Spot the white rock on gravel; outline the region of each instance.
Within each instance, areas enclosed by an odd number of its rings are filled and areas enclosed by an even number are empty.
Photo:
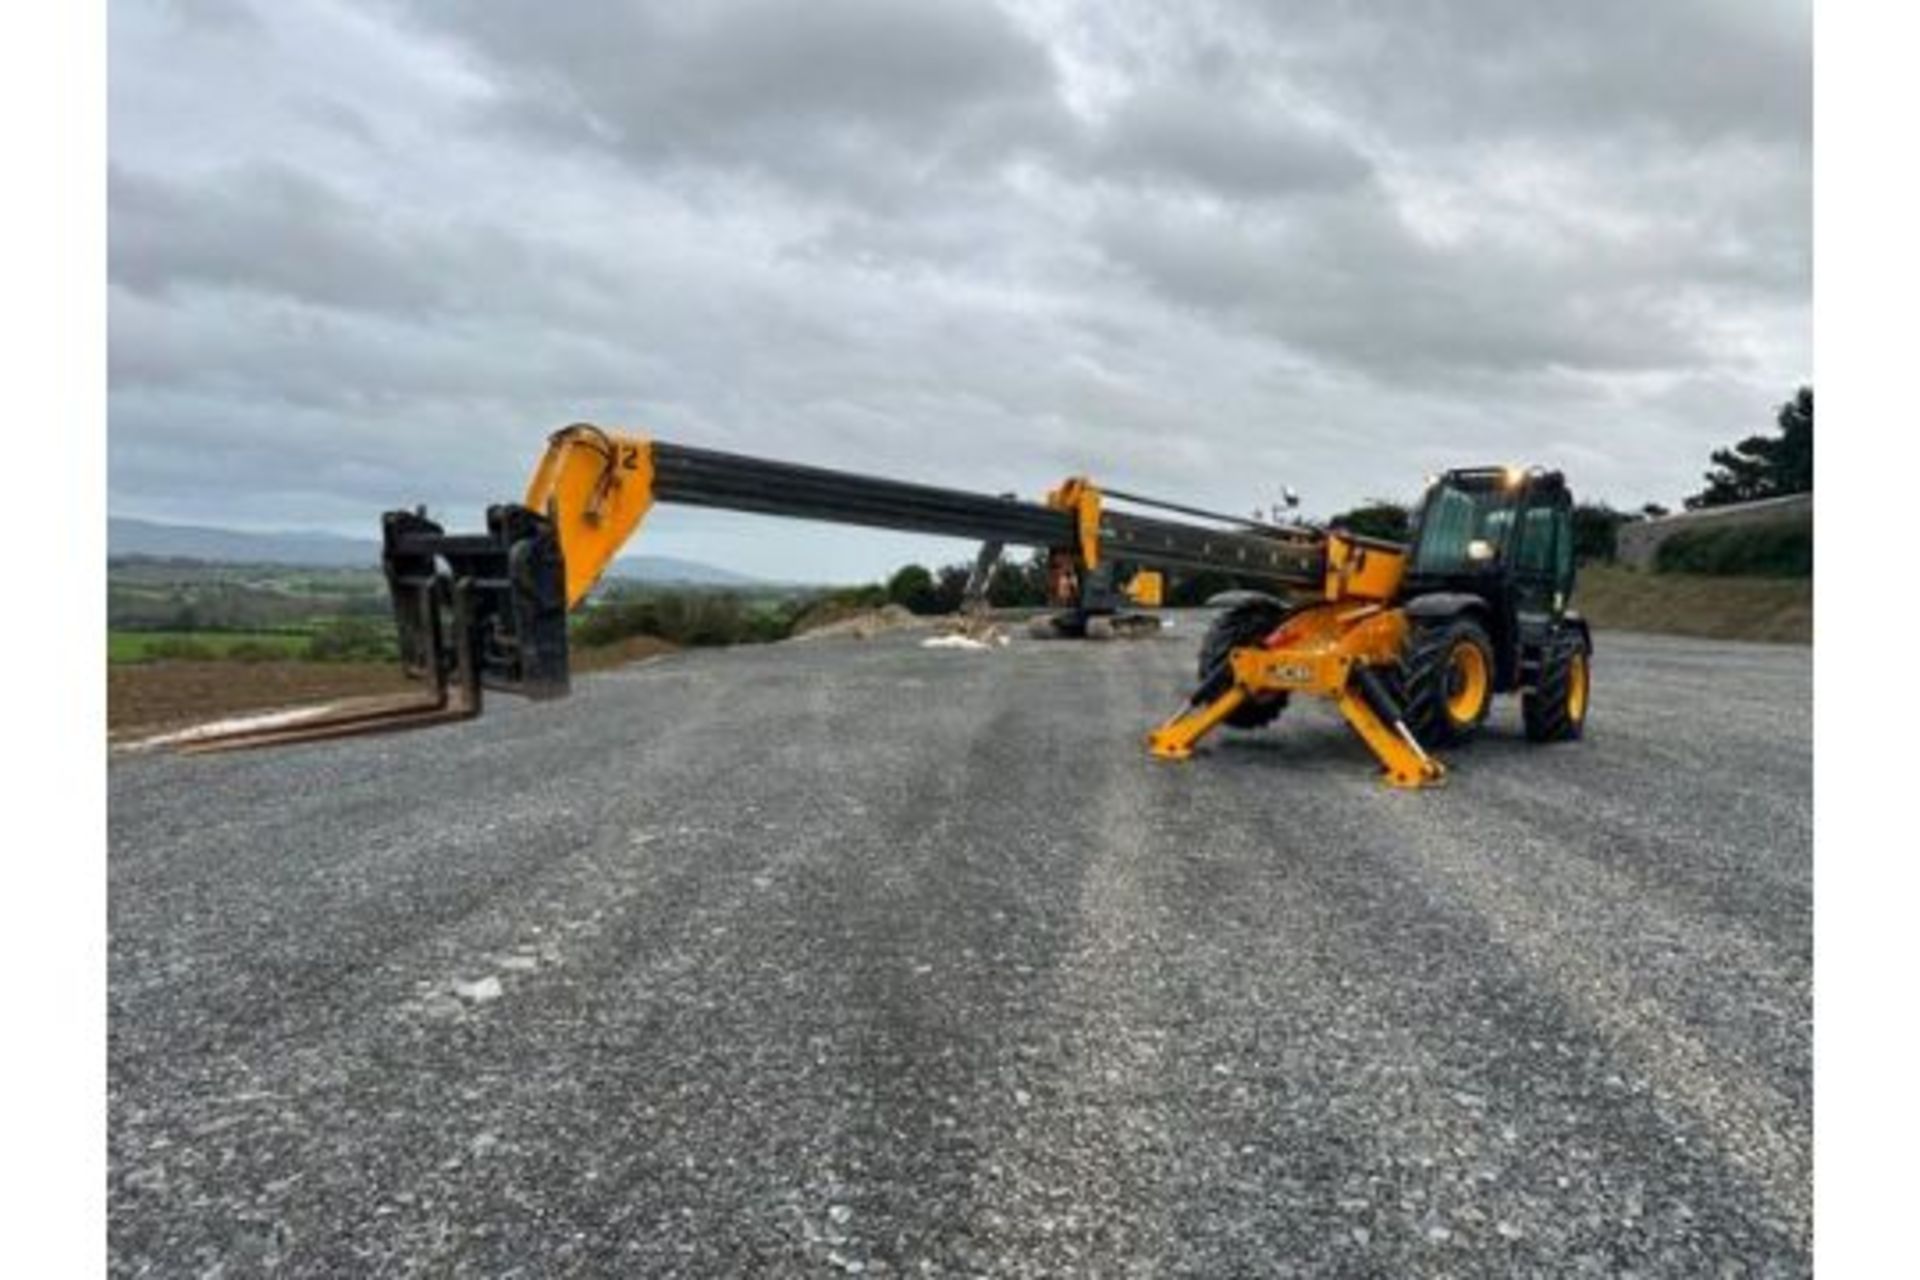
[[[454,980],[453,987],[454,993],[463,999],[476,1004],[486,1003],[500,998],[504,993],[500,979],[490,976],[473,982]]]

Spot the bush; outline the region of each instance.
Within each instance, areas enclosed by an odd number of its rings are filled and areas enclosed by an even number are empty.
[[[989,604],[998,608],[1013,608],[1043,606],[1048,603],[1048,559],[1045,551],[1037,551],[1028,560],[1016,562],[1003,561],[995,569],[988,583],[987,598]]]
[[[583,612],[572,628],[571,637],[578,644],[596,646],[614,643],[629,636],[642,635],[660,636],[660,625],[658,612],[650,598],[609,600],[595,604]]]
[[[935,590],[936,614],[951,614],[960,610],[965,601],[965,590],[972,576],[972,565],[964,563],[943,566],[936,574]]]
[[[825,596],[828,602],[852,608],[867,609],[876,609],[888,602],[885,588],[877,584],[868,584],[860,586],[836,589]]]
[[[145,648],[145,655],[148,659],[186,661],[208,661],[216,659],[218,655],[210,645],[198,640],[177,636],[165,636],[151,641]]]
[[[1580,564],[1599,562],[1611,563],[1616,559],[1619,527],[1637,517],[1615,510],[1604,502],[1592,504],[1576,504],[1570,513],[1575,557]]]
[[[772,608],[752,610],[746,616],[742,641],[746,643],[771,643],[786,639],[792,635],[800,610],[800,605],[788,602]]]
[[[288,654],[270,644],[255,640],[247,640],[234,643],[225,650],[224,657],[229,660],[250,663],[272,661],[288,657]]]
[[[918,615],[932,614],[939,611],[939,601],[934,578],[929,570],[919,564],[909,564],[898,570],[888,582],[886,592],[889,602],[899,605]]]
[[[590,609],[575,626],[571,635],[577,643],[590,647],[611,644],[632,636],[650,636],[686,647],[710,647],[744,643],[766,643],[790,636],[801,606],[786,601],[769,606],[748,606],[732,594],[705,592],[663,592],[610,600]],[[876,586],[872,589],[884,603],[884,593]]]
[[[1343,529],[1355,535],[1405,543],[1410,538],[1411,512],[1404,504],[1385,499],[1373,499],[1364,504],[1333,517],[1328,522],[1331,527]]]
[[[1655,567],[1658,572],[1691,573],[1732,576],[1807,577],[1813,574],[1813,528],[1811,520],[1804,520],[1678,531],[1662,541],[1656,553]]]
[[[313,633],[308,643],[308,657],[313,660],[327,662],[390,662],[398,659],[397,638],[391,621],[382,622],[360,617],[343,617],[332,620]]]

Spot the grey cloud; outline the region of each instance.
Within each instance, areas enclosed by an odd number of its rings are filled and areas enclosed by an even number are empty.
[[[1368,179],[1373,166],[1351,145],[1290,119],[1278,109],[1208,94],[1196,88],[1157,87],[1130,97],[1103,125],[1093,151],[1092,166],[1098,172],[1142,175],[1189,184],[1230,197],[1258,197],[1293,192],[1351,187]]]
[[[181,177],[161,176],[115,164],[109,168],[109,280],[137,294],[162,297],[183,289],[211,288],[287,298],[340,309],[421,315],[482,308],[498,312],[549,306],[564,296],[567,285],[597,275],[593,266],[532,234],[504,230],[455,211],[429,222],[368,197],[349,196],[322,179],[274,160],[255,160],[229,169]]]
[[[155,294],[188,284],[281,293],[314,301],[379,309],[424,307],[443,297],[447,284],[418,252],[424,247],[310,176],[274,162],[260,161],[223,173],[188,179],[158,177],[116,164],[109,168],[109,277],[137,292]]]
[[[1164,296],[1258,326],[1295,345],[1387,378],[1442,377],[1464,371],[1560,366],[1575,369],[1637,371],[1683,366],[1702,357],[1697,341],[1670,312],[1671,300],[1644,272],[1625,271],[1618,261],[1533,256],[1486,240],[1440,247],[1422,242],[1393,211],[1368,199],[1333,203],[1294,220],[1261,224],[1206,214],[1112,218],[1101,228],[1101,244]]]
[[[1547,132],[1564,136],[1608,136],[1629,128],[1652,129],[1693,143],[1734,136],[1803,145],[1811,139],[1811,7],[1796,0],[1608,0],[1479,0],[1472,4],[1389,0],[1364,6],[1243,6],[1248,19],[1261,23],[1303,85],[1378,122],[1426,136],[1486,138]]]
[[[473,51],[506,87],[487,116],[547,139],[603,149],[647,168],[674,165],[760,172],[813,195],[847,196],[870,206],[922,208],[956,196],[951,181],[971,182],[1023,158],[1054,167],[1074,179],[1131,178],[1193,186],[1233,198],[1353,185],[1366,179],[1372,166],[1351,144],[1258,99],[1249,83],[1226,95],[1183,83],[1149,84],[1100,121],[1084,121],[1066,108],[1050,54],[991,4],[831,0],[796,11],[773,0],[731,0],[688,7],[648,5],[557,13],[547,6],[426,7],[419,16]],[[1217,49],[1196,57],[1194,71],[1203,75],[1221,60]]]
[[[223,36],[258,36],[262,30],[261,20],[244,0],[168,0],[165,7],[170,16],[184,27]]]
[[[1073,471],[1226,509],[1269,500],[1282,480],[1324,512],[1374,493],[1404,493],[1436,465],[1517,458],[1569,465],[1582,494],[1672,502],[1692,484],[1709,448],[1760,428],[1810,363],[1805,23],[1732,4],[1288,6],[1218,3],[998,6],[858,0],[631,5],[278,4],[258,7],[248,52],[170,10],[123,0],[114,19],[110,210],[110,493],[122,514],[364,529],[383,505],[424,500],[466,519],[515,488],[547,428],[583,417],[710,445],[982,488],[1034,491]],[[882,569],[901,543],[785,526],[762,544],[740,533],[742,566],[784,576],[846,576]]]
[[[331,94],[313,94],[297,104],[297,108],[307,119],[359,146],[366,147],[378,147],[381,142],[381,131],[365,112]]]
[[[1049,55],[994,6],[947,0],[911,5],[885,0],[818,0],[798,9],[775,0],[723,0],[693,5],[557,6],[539,3],[417,6],[415,18],[470,50],[502,86],[489,118],[555,140],[607,150],[642,164],[745,168],[809,187],[864,188],[860,174],[880,165],[885,182],[897,183],[904,173],[1001,158],[1006,142],[1062,130]]]

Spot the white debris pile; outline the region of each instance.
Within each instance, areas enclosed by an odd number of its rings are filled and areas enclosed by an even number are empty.
[[[951,618],[944,624],[941,635],[922,641],[922,647],[982,651],[1010,644],[1010,638],[983,607],[970,607]]]
[[[996,646],[989,642],[960,634],[948,634],[929,637],[920,642],[921,648],[975,651],[989,651]],[[1006,641],[1003,636],[1000,641],[1003,645]]]

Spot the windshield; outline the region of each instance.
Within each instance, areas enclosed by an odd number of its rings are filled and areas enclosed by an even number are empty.
[[[1441,573],[1466,571],[1488,562],[1469,560],[1468,545],[1477,539],[1489,543],[1497,560],[1504,547],[1512,517],[1509,495],[1496,489],[1466,490],[1449,484],[1436,487],[1430,494],[1422,514],[1413,560],[1414,572]]]

